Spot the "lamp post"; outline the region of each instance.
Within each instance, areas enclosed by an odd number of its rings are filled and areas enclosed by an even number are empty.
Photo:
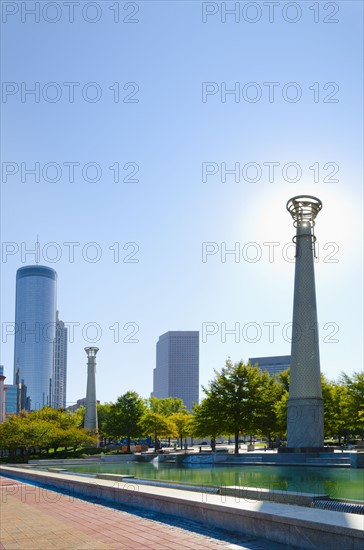
[[[96,363],[96,355],[100,348],[94,347],[86,347],[85,350],[88,359],[87,362],[87,380],[86,401],[86,405],[84,425],[85,428],[97,434],[98,432],[97,405],[96,396],[96,385],[95,381]]]
[[[293,239],[296,245],[293,318],[292,327],[290,383],[287,407],[287,450],[299,452],[322,449],[324,442],[323,404],[321,385],[317,315],[314,268],[315,237],[314,232],[315,220],[322,207],[321,201],[316,197],[305,195],[292,197],[287,203],[287,209],[293,218],[296,234]]]

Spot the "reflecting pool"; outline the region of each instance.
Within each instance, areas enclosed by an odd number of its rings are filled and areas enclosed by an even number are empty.
[[[360,500],[364,502],[364,469],[326,467],[281,466],[215,465],[181,467],[175,464],[161,463],[149,463],[129,462],[131,463],[96,464],[69,466],[68,471],[86,474],[105,473],[132,475],[138,478],[165,481],[183,482],[189,484],[209,486],[243,486],[258,487],[273,490],[284,490],[317,494],[328,494],[331,498]]]

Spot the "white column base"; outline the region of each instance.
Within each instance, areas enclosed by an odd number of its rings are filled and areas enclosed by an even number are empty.
[[[320,448],[324,446],[324,407],[322,398],[289,398],[287,404],[287,429],[288,437],[287,448]]]

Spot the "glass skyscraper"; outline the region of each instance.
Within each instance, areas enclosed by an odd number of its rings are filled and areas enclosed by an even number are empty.
[[[6,410],[5,408],[6,398],[5,394],[6,392],[4,388],[4,382],[6,378],[4,375],[4,368],[1,364],[0,367],[0,424],[5,421],[5,416]]]
[[[54,360],[53,383],[53,397],[52,406],[55,408],[66,408],[66,393],[67,371],[67,350],[68,330],[65,326],[64,322],[59,319],[59,315],[57,310],[56,315],[56,334],[54,346]]]
[[[6,402],[5,411],[6,415],[13,414],[15,414],[20,411],[18,411],[18,396],[19,390],[17,385],[15,384],[11,384],[13,385],[5,385],[6,389]]]
[[[36,265],[19,268],[17,272],[16,279],[15,335],[14,360],[14,383],[18,369],[20,379],[26,386],[31,410],[39,410],[45,405],[52,405],[52,385],[54,350],[56,331],[56,300],[57,274],[55,270],[45,266]]]
[[[159,337],[156,349],[156,367],[154,370],[153,391],[152,396],[160,398],[173,397],[177,397],[182,399],[187,409],[191,411],[194,403],[198,403],[199,397],[199,331],[170,331]]]

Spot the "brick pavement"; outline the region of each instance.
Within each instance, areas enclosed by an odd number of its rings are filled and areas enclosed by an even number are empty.
[[[87,550],[91,549],[104,550],[150,550],[206,549],[213,550],[231,549],[235,548],[263,550],[267,548],[266,544],[260,545],[255,537],[241,536],[238,540],[207,529],[208,534],[201,534],[183,527],[184,521],[180,522],[182,528],[152,519],[148,519],[142,516],[86,501],[78,498],[0,476],[1,505],[0,510],[0,550]]]

